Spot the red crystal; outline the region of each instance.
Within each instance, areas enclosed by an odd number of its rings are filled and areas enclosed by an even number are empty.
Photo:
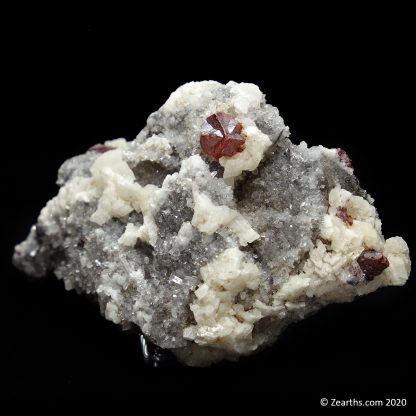
[[[104,153],[110,150],[112,150],[115,148],[113,147],[100,144],[96,144],[88,149],[89,151],[93,151],[97,153]]]
[[[221,156],[226,156],[230,157],[243,150],[243,146],[245,142],[245,138],[241,134],[242,129],[243,127],[241,123],[228,114],[222,112],[218,112],[209,116],[201,129],[200,142],[202,150],[207,154],[218,160]]]
[[[365,275],[365,279],[369,281],[373,280],[377,276],[383,272],[383,270],[389,267],[389,262],[387,258],[380,252],[373,250],[364,250],[359,256],[356,261]]]
[[[340,160],[348,167],[352,167],[352,161],[349,157],[345,150],[344,150],[341,148],[337,148],[337,153]]]
[[[336,216],[342,220],[345,224],[351,225],[353,224],[353,220],[351,216],[348,214],[347,209],[346,207],[337,207]]]

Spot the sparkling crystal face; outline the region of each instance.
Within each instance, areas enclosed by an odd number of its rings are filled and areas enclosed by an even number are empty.
[[[238,152],[242,152],[245,139],[241,134],[242,128],[243,127],[241,123],[228,114],[222,112],[218,112],[208,117],[201,129],[200,143],[203,151],[210,156],[217,160],[223,156],[232,157]]]

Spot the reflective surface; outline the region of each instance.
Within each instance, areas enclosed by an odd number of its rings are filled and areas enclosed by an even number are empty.
[[[145,336],[141,333],[139,340],[142,353],[145,364],[150,367],[163,367],[172,366],[177,364],[177,360],[170,352],[159,347],[146,340]]]

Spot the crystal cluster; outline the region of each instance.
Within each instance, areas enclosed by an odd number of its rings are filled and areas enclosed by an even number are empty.
[[[213,81],[188,83],[176,90],[158,111],[150,115],[146,126],[132,142],[118,139],[95,145],[84,154],[67,160],[58,173],[59,193],[42,210],[27,239],[15,248],[14,264],[28,274],[41,277],[51,272],[64,282],[66,289],[95,295],[106,318],[127,328],[138,327],[144,336],[159,347],[172,351],[183,363],[198,366],[250,354],[274,341],[285,326],[332,302],[345,302],[383,286],[405,284],[410,272],[410,261],[407,245],[401,237],[384,239],[372,198],[362,189],[353,173],[352,163],[344,150],[293,144],[289,139],[289,132],[276,108],[268,104],[258,87],[252,84],[230,82],[225,85]]]
[[[233,157],[238,152],[242,151],[245,140],[241,135],[242,128],[242,124],[229,115],[221,112],[211,115],[206,119],[206,123],[202,126],[200,140],[202,151],[211,156],[217,160],[223,156]]]

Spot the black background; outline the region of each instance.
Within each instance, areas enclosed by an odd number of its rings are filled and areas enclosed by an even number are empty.
[[[2,216],[3,272],[3,392],[7,398],[18,402],[93,399],[146,400],[148,393],[179,392],[179,397],[208,397],[206,404],[226,396],[249,402],[250,390],[265,403],[302,405],[319,407],[320,397],[377,399],[414,397],[409,379],[413,371],[415,345],[412,336],[414,330],[412,300],[415,295],[413,277],[406,286],[385,288],[348,304],[331,305],[310,318],[287,329],[273,348],[236,363],[224,363],[207,369],[175,368],[155,369],[144,367],[137,337],[123,332],[99,315],[98,307],[72,292],[65,292],[63,284],[52,277],[33,282],[9,264],[14,245],[23,239],[46,201],[56,194],[55,176],[59,165],[70,156],[83,152],[95,143],[120,136],[131,140],[145,124],[147,116],[164,103],[171,91],[189,80],[245,81],[257,83],[272,104],[278,107],[292,134],[292,141],[347,149],[363,187],[375,198],[386,238],[397,235],[403,236],[414,253],[413,155],[412,94],[409,34],[404,12],[398,10],[352,11],[344,21],[345,11],[334,11],[330,18],[298,22],[298,18],[263,9],[259,15],[243,9],[241,14],[225,14],[218,23],[205,13],[223,13],[207,9],[196,14],[198,18],[169,19],[170,10],[162,11],[168,18],[162,22],[156,12],[135,14],[136,22],[90,19],[87,23],[65,26],[21,25],[6,38],[12,57],[11,73],[4,83],[13,91],[8,106],[13,132],[2,140],[4,144],[2,186],[6,216]]]

